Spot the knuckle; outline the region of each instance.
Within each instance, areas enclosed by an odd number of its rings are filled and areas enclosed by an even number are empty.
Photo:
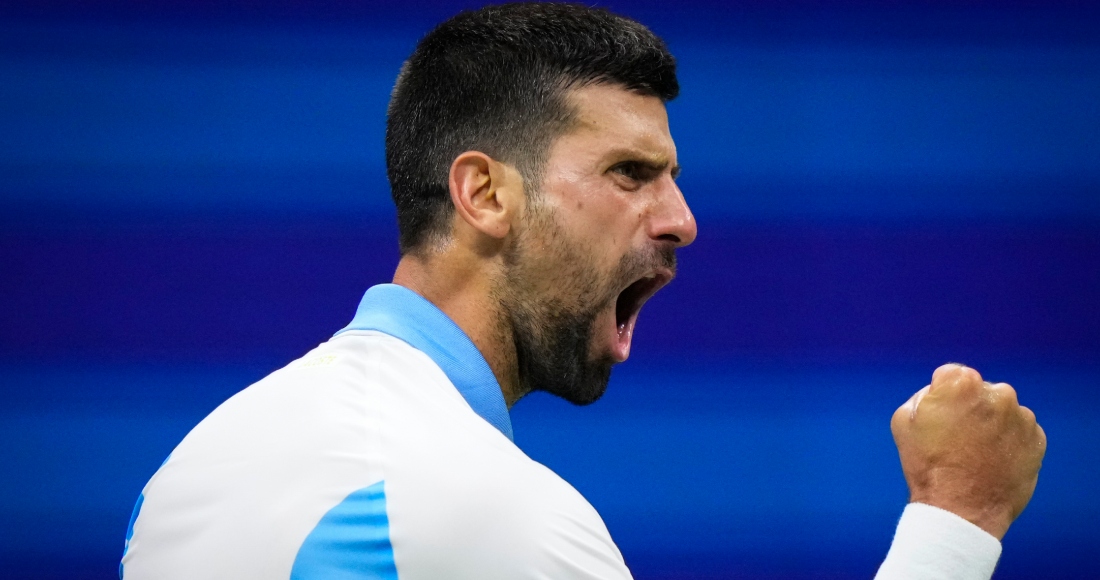
[[[932,381],[932,386],[938,386],[952,382],[959,372],[964,367],[957,363],[947,363],[939,367],[933,372]]]
[[[956,363],[949,363],[938,368],[933,376],[933,388],[952,393],[971,393],[981,388],[984,383],[979,372],[969,367]]]
[[[1019,406],[1017,394],[1015,389],[1006,383],[993,384],[988,387],[993,396],[995,401],[999,406],[1012,408]]]
[[[979,385],[983,383],[982,376],[974,368],[963,366],[960,372],[960,380],[972,385]]]

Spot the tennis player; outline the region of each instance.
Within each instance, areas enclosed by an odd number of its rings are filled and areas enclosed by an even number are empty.
[[[599,515],[574,488],[514,445],[508,408],[530,391],[546,391],[582,405],[602,396],[613,365],[627,359],[641,306],[675,275],[675,252],[696,238],[696,223],[675,181],[679,168],[664,105],[679,93],[673,59],[662,41],[638,22],[579,5],[532,3],[491,7],[454,16],[425,37],[401,70],[390,102],[386,139],[387,166],[399,222],[401,258],[392,283],[369,288],[349,325],[316,349],[228,399],[190,432],[146,485],[133,513],[120,572],[126,580],[369,579],[439,580],[630,579],[630,573]],[[987,385],[973,369],[949,364],[894,415],[892,426],[911,493],[879,579],[988,579],[1001,553],[999,540],[1030,499],[1046,444],[1042,431],[1008,385]]]

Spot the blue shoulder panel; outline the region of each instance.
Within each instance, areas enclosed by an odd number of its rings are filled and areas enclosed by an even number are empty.
[[[130,521],[127,529],[123,554],[124,559],[129,549],[129,544],[132,538],[133,534],[134,525],[137,519],[144,501],[144,494],[140,493],[138,498],[134,507]],[[124,576],[124,564],[120,563],[119,568],[119,576],[120,580],[123,580]]]
[[[429,356],[443,371],[475,412],[512,440],[513,434],[507,407],[500,387],[485,358],[463,330],[442,311],[429,301],[409,289],[393,284],[382,284],[370,288],[363,297],[352,322],[336,334],[352,330],[370,330],[382,332],[400,339]]]
[[[122,558],[124,559],[129,549],[130,542],[133,536],[135,523],[139,516],[144,500],[144,489],[139,495],[132,512],[132,515],[128,525]],[[124,564],[120,561],[119,570],[119,576],[120,580],[124,580]],[[159,469],[164,467],[172,456],[171,452],[162,463]]]
[[[398,578],[390,537],[383,481],[354,492],[326,513],[304,541],[297,554],[291,571],[290,580],[394,580]]]

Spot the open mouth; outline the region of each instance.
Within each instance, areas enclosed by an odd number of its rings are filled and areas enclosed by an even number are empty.
[[[646,274],[626,287],[618,296],[615,307],[615,320],[619,341],[619,346],[616,358],[624,361],[628,355],[633,332],[640,311],[645,302],[672,279],[673,275],[671,271],[666,269],[659,269]]]

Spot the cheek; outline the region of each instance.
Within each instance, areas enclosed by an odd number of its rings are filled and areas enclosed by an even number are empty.
[[[548,252],[544,255],[545,261],[538,265],[544,276],[545,288],[546,292],[564,304],[568,304],[577,309],[592,308],[594,301],[604,301],[612,284],[611,277],[618,259],[597,241],[565,230],[557,230],[554,234],[547,248]]]
[[[638,216],[641,212],[621,198],[621,194],[608,191],[600,191],[573,198],[566,207],[562,207],[558,214],[562,224],[568,228],[575,238],[590,246],[597,251],[602,251],[629,246],[631,242],[630,224],[638,224]]]
[[[632,203],[624,194],[599,179],[568,179],[560,174],[545,192],[543,208],[549,221],[543,229],[546,254],[556,271],[546,271],[549,276],[557,279],[563,290],[567,287],[584,286],[586,291],[604,294],[624,255],[631,251],[637,231],[630,225],[640,223],[639,216],[644,212]],[[602,296],[592,295],[589,300]]]

